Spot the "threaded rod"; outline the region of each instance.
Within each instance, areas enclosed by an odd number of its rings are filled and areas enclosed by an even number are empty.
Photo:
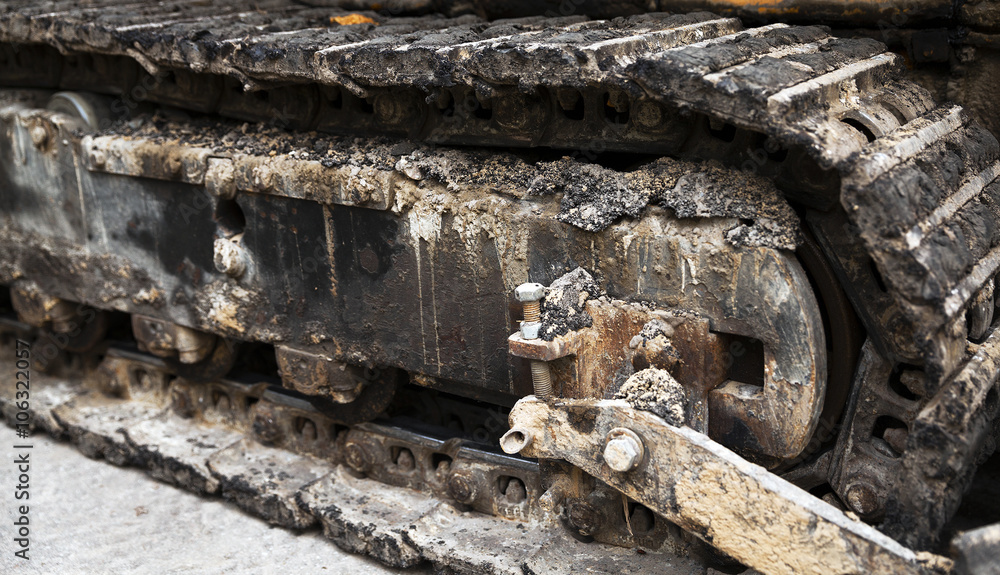
[[[525,322],[540,322],[540,301],[529,301],[523,303],[523,313]]]
[[[551,396],[552,392],[552,385],[550,368],[547,362],[539,360],[531,360],[530,365],[534,394],[537,398],[545,399]]]

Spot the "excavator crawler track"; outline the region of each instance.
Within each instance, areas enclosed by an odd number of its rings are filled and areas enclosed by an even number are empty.
[[[934,549],[977,468],[995,449],[994,293],[1000,258],[1000,144],[955,104],[936,105],[926,90],[900,77],[905,62],[876,40],[835,37],[825,26],[753,26],[709,13],[651,13],[605,20],[541,16],[488,21],[476,16],[390,15],[270,0],[248,10],[212,0],[154,4],[0,2],[0,179],[5,180],[0,278],[23,321],[64,334],[68,301],[128,315],[137,341],[162,360],[157,370],[182,376],[149,402],[78,398],[96,412],[58,407],[37,416],[85,450],[117,462],[148,466],[154,476],[206,493],[219,493],[281,524],[298,527],[350,513],[319,493],[331,461],[383,482],[454,500],[483,514],[522,519],[549,505],[573,531],[600,541],[698,554],[661,526],[643,538],[633,532],[626,500],[626,531],[594,520],[619,492],[554,460],[533,463],[365,422],[386,411],[397,387],[449,392],[506,409],[533,390],[528,372],[552,374],[558,397],[607,400],[635,373],[661,362],[689,393],[684,424],[807,489],[828,485],[837,501],[914,550]],[[238,390],[243,413],[220,436],[227,450],[166,455],[155,438],[179,431],[164,404],[190,416],[219,400],[212,385]],[[420,529],[388,527],[393,542],[357,540],[356,527],[323,524],[328,534],[354,549],[406,548],[391,564],[448,563]],[[268,369],[303,396],[230,381],[221,376],[245,359],[231,342],[273,346],[278,366]],[[551,285],[541,314],[543,343],[519,338],[511,293],[528,278]],[[248,485],[241,474],[260,448],[244,435],[270,446],[262,457],[296,456],[282,464],[302,472],[291,484]],[[465,457],[481,486],[471,490],[433,478],[437,453],[454,465]],[[753,347],[762,374],[751,385],[727,365]],[[66,350],[101,346],[101,327],[75,335]],[[568,481],[575,491],[565,502],[546,503],[541,494]],[[519,507],[501,500],[519,472]],[[389,450],[373,460],[343,442]],[[135,428],[105,427],[115,416],[137,417]],[[571,291],[580,301],[557,307],[556,288]],[[400,452],[420,473],[399,479]],[[413,508],[443,510],[431,498]]]

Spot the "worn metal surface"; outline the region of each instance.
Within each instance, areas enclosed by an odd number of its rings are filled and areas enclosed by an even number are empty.
[[[594,572],[619,573],[622,569],[665,570],[670,573],[704,573],[705,568],[698,560],[655,553],[638,554],[631,548],[579,543],[536,503],[542,492],[534,463],[479,451],[459,440],[446,442],[389,425],[370,425],[349,431],[332,423],[304,401],[284,396],[277,390],[231,381],[198,386],[194,411],[177,412],[174,388],[188,386],[167,374],[156,357],[112,348],[103,367],[83,382],[80,375],[60,379],[35,373],[32,379],[32,422],[57,437],[69,439],[86,455],[144,469],[153,477],[203,495],[220,495],[274,524],[300,529],[319,521],[328,537],[347,550],[366,553],[389,565],[402,566],[428,563],[460,573],[503,573],[546,572],[573,573],[584,566]],[[361,478],[342,464],[341,448],[351,438],[365,438],[377,459],[396,457],[395,462],[372,468],[368,478]],[[447,473],[475,472],[478,495],[469,505],[450,501],[445,480]],[[253,421],[269,412],[284,432],[265,439],[281,448],[260,444],[262,428]],[[5,386],[0,393],[0,409],[12,426],[14,399]],[[511,478],[523,481],[522,500],[512,501]],[[399,449],[410,450],[415,467],[400,466]],[[329,442],[328,430],[345,433],[338,441]],[[499,489],[505,477],[507,494]],[[219,401],[224,392],[231,400]]]
[[[875,530],[750,463],[701,434],[684,427],[672,427],[651,413],[632,409],[624,400],[561,400],[543,402],[529,396],[517,402],[511,413],[511,427],[530,431],[531,439],[521,453],[534,457],[563,459],[586,471],[748,565],[765,572],[826,573],[876,573],[931,572],[948,567],[947,560],[917,554]],[[614,472],[602,457],[607,433],[622,426],[641,436],[648,453],[641,464],[631,472]]]
[[[280,125],[298,128],[314,127],[357,134],[402,134],[375,114],[400,107],[384,105],[386,90],[413,90],[424,111],[411,121],[411,136],[439,142],[557,146],[563,148],[638,151],[715,158],[771,176],[796,200],[826,209],[840,202],[859,230],[909,328],[935,382],[945,378],[959,364],[966,328],[958,318],[998,267],[992,234],[969,234],[964,229],[992,219],[971,199],[988,196],[997,152],[995,142],[951,108],[935,110],[925,91],[897,79],[899,59],[873,40],[832,38],[823,29],[775,25],[742,31],[738,22],[705,15],[644,15],[609,23],[535,18],[491,27],[456,19],[370,17],[381,25],[329,26],[316,10],[276,3],[250,15],[222,6],[209,22],[198,18],[208,7],[181,3],[179,11],[195,20],[143,10],[137,13],[112,7],[39,13],[26,6],[11,10],[0,26],[2,37],[23,47],[11,57],[10,84],[51,86],[62,83],[63,57],[40,43],[89,54],[94,89],[128,94],[141,74],[154,78],[143,90],[144,99],[177,104],[176,93],[185,93],[188,107],[262,121],[272,121],[298,91],[300,101],[317,103],[282,112]],[[920,206],[892,206],[896,221],[879,221],[865,205],[892,205],[893,182],[922,180],[921,188],[943,206],[928,223],[939,237],[901,247],[891,235],[929,215]],[[921,167],[926,159],[954,144],[960,147],[961,174],[943,179]],[[641,131],[651,125],[647,101],[661,107],[667,134],[685,134],[672,143]],[[226,74],[262,91],[260,98],[228,93]],[[182,180],[201,177],[177,159],[159,164]],[[54,62],[56,71],[43,78],[32,78],[33,57]],[[127,66],[108,65],[108,60],[132,63],[135,74],[102,74],[101,70],[124,70]],[[267,88],[280,79],[297,85]],[[200,99],[199,91],[214,86],[212,94]],[[837,175],[846,181],[841,194]],[[420,28],[419,38],[405,35]]]

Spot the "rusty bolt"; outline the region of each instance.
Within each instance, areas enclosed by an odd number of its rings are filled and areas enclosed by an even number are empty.
[[[29,133],[32,141],[36,148],[41,148],[48,142],[48,132],[42,125],[35,125],[30,128]]]
[[[515,290],[515,295],[518,300],[523,303],[524,322],[540,322],[540,300],[545,296],[545,288],[541,284],[535,283],[525,283],[518,286]]]
[[[376,96],[373,105],[374,110],[380,121],[385,124],[394,126],[403,124],[415,117],[418,112],[417,106],[413,99],[405,95],[382,93]]]
[[[519,131],[535,126],[540,127],[542,119],[541,110],[537,103],[520,92],[516,92],[502,95],[493,99],[494,118],[499,125],[511,131]]]
[[[871,486],[863,483],[855,483],[848,488],[846,494],[846,502],[851,509],[863,517],[869,517],[877,512],[880,507],[878,495]]]
[[[568,504],[566,510],[567,516],[567,520],[570,526],[582,535],[586,536],[593,535],[599,528],[602,522],[601,514],[595,507],[585,500],[576,500]]]
[[[450,496],[458,502],[467,505],[471,505],[475,500],[478,493],[476,482],[469,472],[457,471],[449,477],[447,484],[447,489]]]
[[[220,273],[224,273],[232,277],[237,278],[241,277],[244,273],[246,269],[246,255],[244,249],[239,245],[238,241],[231,239],[217,238],[214,243],[214,264],[216,268]]]
[[[644,449],[641,439],[633,431],[623,428],[614,428],[608,434],[604,451],[604,460],[612,470],[622,473],[632,470],[641,462],[644,454]]]
[[[667,113],[663,106],[657,102],[650,100],[642,100],[636,105],[635,116],[635,121],[638,126],[646,130],[652,131],[662,129],[667,126]]]
[[[363,445],[353,441],[349,441],[345,447],[345,461],[351,468],[360,473],[365,473],[371,468],[372,460],[370,455]]]
[[[545,296],[545,287],[537,283],[525,283],[518,286],[515,291],[516,298],[523,303],[523,309],[524,321],[519,325],[522,338],[529,340],[537,339],[541,326],[541,309],[540,300]],[[552,396],[552,385],[550,368],[547,362],[533,359],[530,364],[533,386],[535,396],[544,399]]]
[[[282,430],[277,421],[275,414],[270,409],[257,409],[252,421],[252,430],[255,436],[264,444],[276,444],[281,441],[283,435]]]
[[[529,430],[522,428],[513,428],[504,434],[500,440],[500,445],[504,452],[512,455],[518,453],[531,443],[533,436]]]

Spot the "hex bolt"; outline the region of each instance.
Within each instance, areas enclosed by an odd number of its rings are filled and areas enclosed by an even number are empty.
[[[541,300],[545,294],[545,287],[537,283],[525,283],[517,287],[515,291],[516,298],[523,304],[524,320],[521,324],[520,329],[522,338],[529,340],[537,339],[541,326]],[[552,396],[552,385],[550,368],[547,362],[531,359],[530,366],[535,397],[543,399]]]
[[[879,498],[875,491],[871,486],[861,483],[855,483],[848,488],[845,496],[846,502],[850,508],[864,518],[869,517],[879,510]]]
[[[527,490],[522,480],[515,477],[510,479],[503,493],[504,499],[510,504],[518,504],[524,502],[527,498]]]
[[[344,455],[345,461],[351,468],[360,473],[366,473],[371,467],[371,458],[367,450],[360,444],[350,440],[345,446],[345,451]]]
[[[475,501],[478,491],[475,480],[468,472],[457,471],[449,477],[447,484],[447,489],[450,496],[458,502],[466,505],[470,505]]]
[[[270,410],[260,410],[255,413],[252,422],[252,430],[254,434],[262,443],[269,444],[278,444],[282,438],[283,434],[275,416]]]
[[[636,433],[626,428],[614,428],[608,433],[603,455],[606,464],[613,470],[620,473],[624,473],[636,468],[643,459],[644,451],[643,443]]]
[[[636,124],[645,130],[652,131],[660,130],[666,127],[667,112],[662,105],[657,102],[650,100],[642,100],[636,104],[635,119]]]
[[[234,278],[239,278],[245,273],[246,267],[246,255],[244,250],[237,242],[232,239],[217,238],[214,243],[214,264],[216,268],[220,273],[224,273]]]

